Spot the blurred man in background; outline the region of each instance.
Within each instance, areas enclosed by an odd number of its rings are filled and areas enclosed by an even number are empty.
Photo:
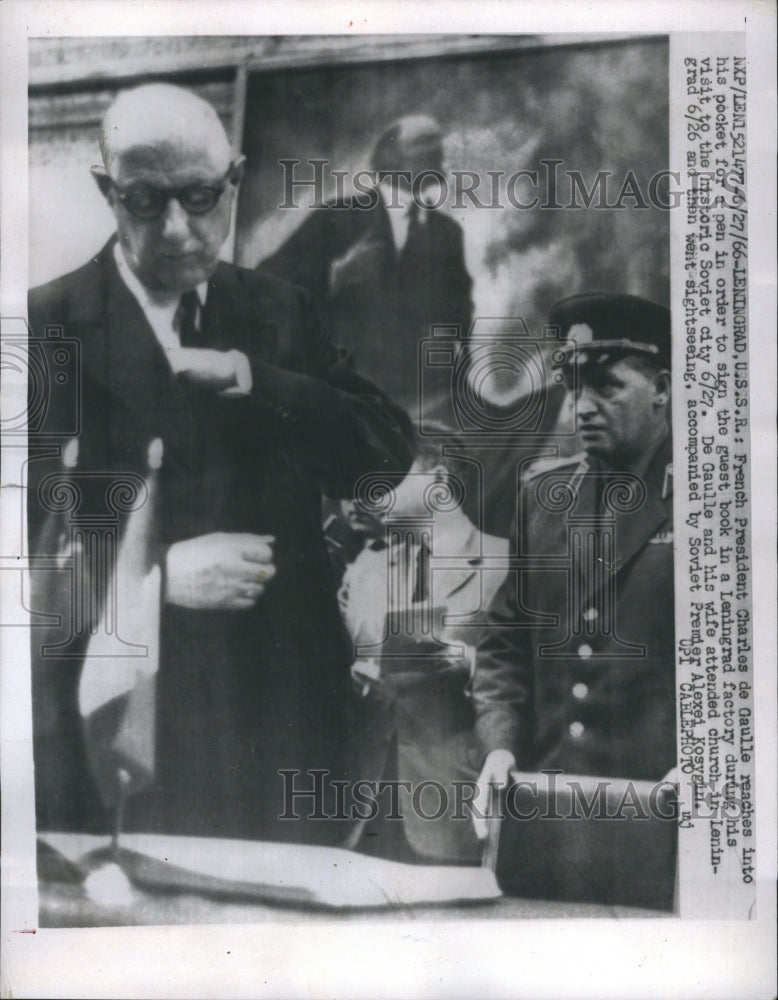
[[[471,279],[465,265],[461,226],[435,207],[441,202],[438,178],[443,176],[443,134],[436,120],[420,113],[401,118],[386,128],[374,146],[371,166],[375,184],[360,195],[309,212],[304,222],[272,256],[260,263],[260,269],[302,286],[321,304],[325,325],[337,343],[348,349],[358,370],[368,377],[392,399],[417,417],[419,341],[429,337],[432,324],[458,326],[464,339],[472,320]]]

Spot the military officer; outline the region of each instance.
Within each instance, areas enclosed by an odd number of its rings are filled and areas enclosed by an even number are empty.
[[[484,755],[477,802],[487,812],[491,787],[504,787],[512,767],[658,781],[675,765],[675,717],[672,476],[670,428],[670,315],[666,308],[632,295],[586,294],[565,299],[554,306],[549,320],[567,337],[564,370],[584,451],[573,458],[538,463],[525,477],[511,551],[519,560],[493,601],[477,654],[474,684],[476,727]],[[485,837],[487,823],[474,811],[477,833]]]

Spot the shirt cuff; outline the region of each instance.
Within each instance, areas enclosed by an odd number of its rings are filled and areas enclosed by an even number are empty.
[[[253,380],[250,363],[247,357],[244,353],[237,350],[231,350],[229,353],[233,360],[235,377],[235,384],[219,393],[220,396],[229,398],[236,397],[244,397],[250,395],[253,387]]]

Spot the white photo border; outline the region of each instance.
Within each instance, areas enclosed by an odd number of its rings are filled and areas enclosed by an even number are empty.
[[[749,922],[665,920],[603,921],[437,921],[432,924],[404,918],[392,924],[323,923],[65,930],[37,929],[29,669],[24,628],[5,627],[0,634],[2,661],[3,901],[2,940],[2,995],[18,997],[466,997],[768,997],[774,995],[776,781],[775,523],[776,279],[775,248],[775,4],[770,2],[561,2],[362,2],[206,2],[78,0],[56,2],[8,0],[0,6],[0,119],[1,317],[24,316],[27,281],[27,41],[29,37],[183,34],[210,35],[380,33],[458,33],[746,31],[749,66],[749,191],[751,244],[758,250],[750,259],[751,405],[754,529],[752,538],[757,710],[757,917]],[[3,486],[14,490],[4,466]]]

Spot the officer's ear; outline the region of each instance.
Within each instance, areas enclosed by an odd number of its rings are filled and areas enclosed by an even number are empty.
[[[95,180],[102,195],[111,203],[111,196],[113,188],[113,183],[108,173],[102,165],[93,165],[91,168],[91,173]]]
[[[240,184],[243,177],[246,161],[245,155],[238,155],[231,161],[228,176],[229,181],[236,189]]]
[[[656,394],[655,400],[657,407],[667,405],[670,399],[671,385],[671,373],[666,369],[662,369],[657,372],[654,377],[654,383]]]

